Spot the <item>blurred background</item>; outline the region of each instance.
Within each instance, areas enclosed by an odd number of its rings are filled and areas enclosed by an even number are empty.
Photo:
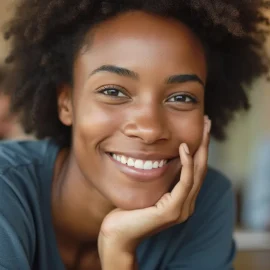
[[[237,205],[237,223],[235,227],[235,237],[239,251],[235,263],[236,270],[266,270],[270,270],[270,262],[269,258],[270,254],[270,81],[263,77],[257,79],[253,84],[249,86],[251,89],[250,93],[252,109],[247,113],[239,113],[230,125],[228,129],[228,137],[227,141],[222,143],[212,140],[210,150],[209,164],[213,167],[219,170],[231,179],[234,188]],[[6,53],[8,52],[8,45],[0,36],[0,139],[27,139],[32,137],[24,135],[16,117],[8,112],[9,102],[9,98],[3,94],[5,71],[2,67]],[[17,0],[0,0],[0,26],[12,16],[12,3]],[[270,54],[270,36],[266,46]]]

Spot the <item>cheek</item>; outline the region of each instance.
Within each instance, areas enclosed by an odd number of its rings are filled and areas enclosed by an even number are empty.
[[[118,111],[117,114],[110,110],[106,106],[102,106],[98,105],[93,102],[81,102],[75,109],[74,117],[73,132],[73,136],[75,140],[77,136],[78,137],[91,144],[96,144],[102,141],[108,137],[113,135],[116,132],[120,122],[121,122],[121,116]]]
[[[199,147],[202,139],[204,123],[203,115],[198,114],[190,117],[184,117],[175,125],[175,129],[174,133],[177,134],[177,141],[180,143],[178,144],[185,143],[189,146],[190,151],[193,155]]]
[[[106,179],[106,175],[104,175],[104,169],[101,165],[103,161],[103,142],[105,141],[117,132],[118,122],[120,118],[118,113],[117,115],[106,108],[99,105],[94,102],[85,100],[77,103],[74,107],[73,120],[73,126],[72,147],[76,160],[81,172],[83,172],[84,176],[89,179],[102,178]]]

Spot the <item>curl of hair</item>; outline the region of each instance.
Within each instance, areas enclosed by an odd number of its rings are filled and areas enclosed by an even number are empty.
[[[198,35],[205,46],[208,58],[209,74],[206,88],[205,107],[206,113],[212,120],[212,135],[221,140],[225,138],[225,128],[237,111],[249,109],[249,101],[245,86],[250,84],[256,77],[268,72],[269,60],[264,50],[264,42],[268,33],[269,21],[264,12],[269,9],[270,1],[262,0],[177,0],[46,0],[20,0],[16,8],[15,16],[8,24],[5,38],[12,41],[12,48],[11,53],[5,61],[13,66],[10,76],[9,90],[12,97],[12,108],[14,112],[23,112],[22,122],[26,131],[35,133],[38,138],[53,137],[61,146],[69,146],[71,142],[71,128],[63,125],[58,118],[57,99],[57,88],[63,83],[72,83],[72,65],[77,53],[83,44],[86,33],[95,25],[120,13],[132,10],[139,10],[167,17],[172,17],[185,23]]]

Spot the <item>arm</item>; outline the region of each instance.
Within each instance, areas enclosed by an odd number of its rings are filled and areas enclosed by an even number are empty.
[[[206,205],[201,213],[199,213],[200,209],[197,210],[201,217],[205,216],[205,219],[199,218],[198,221],[202,223],[198,230],[188,237],[187,244],[186,246],[179,249],[166,269],[169,270],[195,270],[199,269],[206,270],[229,270],[233,269],[233,262],[236,250],[234,241],[233,240],[233,234],[235,219],[235,213],[234,196],[231,186],[220,198],[217,202],[210,205]],[[211,197],[211,193],[207,195]]]
[[[0,173],[0,269],[7,270],[30,270],[32,257],[31,254],[34,254],[33,247],[35,231],[29,219],[31,216],[30,210],[20,191],[14,182],[10,181],[6,176]]]
[[[139,270],[137,262],[136,257],[134,254],[130,254],[125,252],[123,252],[119,249],[117,247],[113,246],[112,248],[108,248],[107,250],[103,250],[103,252],[101,256],[102,270],[116,270],[114,269],[123,270]]]

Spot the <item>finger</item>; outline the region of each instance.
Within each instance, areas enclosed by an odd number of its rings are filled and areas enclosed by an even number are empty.
[[[195,167],[199,166],[203,163],[207,163],[208,155],[208,151],[210,139],[211,120],[206,116],[205,115],[204,122],[204,128],[202,140],[200,145],[194,156],[194,163]],[[195,171],[196,173],[196,170]]]
[[[191,190],[193,185],[193,160],[191,155],[190,154],[188,146],[185,143],[180,145],[179,150],[180,158],[182,167],[181,172],[180,179],[173,189],[171,193],[172,198],[173,198],[175,203],[182,209],[183,205]]]
[[[204,127],[203,138],[201,144],[194,157],[194,186],[190,196],[191,202],[190,212],[193,213],[195,206],[196,200],[198,195],[207,171],[208,154],[210,138],[211,120],[210,121],[208,117],[205,117],[205,122]]]
[[[197,151],[194,157],[194,183],[191,191],[185,203],[182,211],[184,216],[190,215],[193,213],[195,206],[195,202],[200,189],[202,184],[202,179],[204,179],[203,175],[205,170],[205,164],[207,163],[208,143],[209,140],[208,137],[209,120],[207,116],[205,116],[204,121],[204,127],[202,140],[200,146]]]

